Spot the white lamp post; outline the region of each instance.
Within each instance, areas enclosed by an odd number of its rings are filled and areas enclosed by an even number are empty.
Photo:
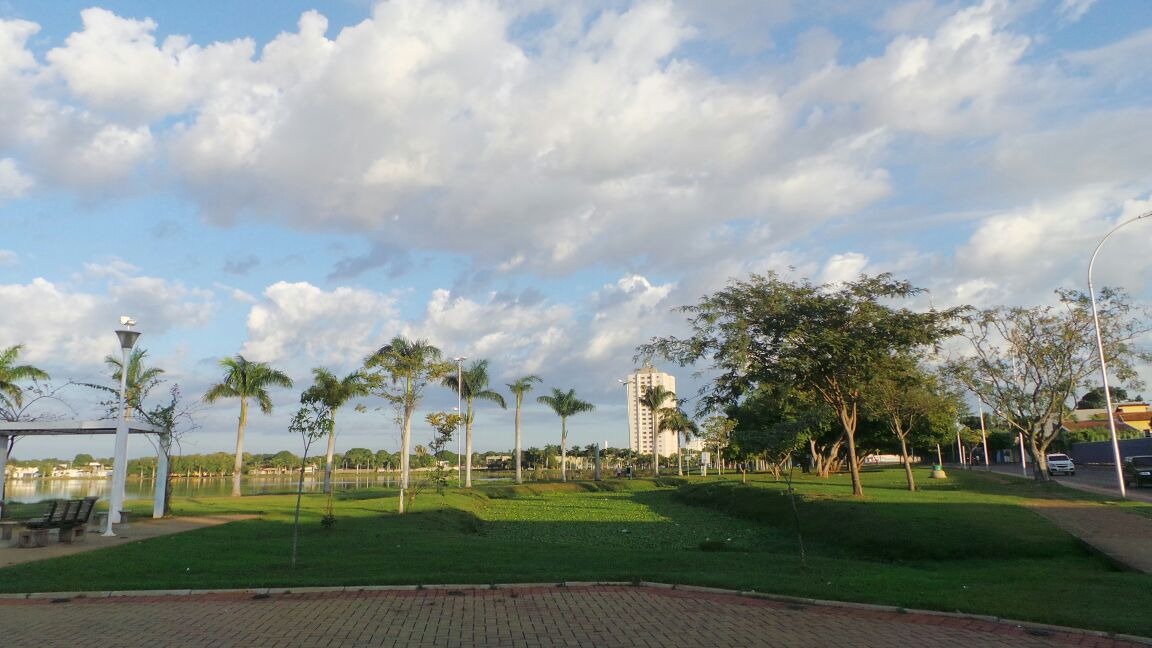
[[[468,358],[461,356],[453,358],[457,365],[458,372],[457,379],[457,393],[458,397],[457,412],[461,418],[461,422],[466,424],[463,418],[464,414],[462,407],[462,362]],[[458,480],[461,487],[464,485],[462,452],[462,435],[457,434],[458,446]]]
[[[128,424],[126,418],[126,386],[128,367],[128,356],[140,333],[130,329],[137,323],[131,317],[123,316],[119,319],[124,328],[116,331],[122,352],[121,376],[118,403],[118,416],[114,450],[113,477],[109,508],[104,536],[114,536],[112,525],[120,522],[120,513],[125,499],[127,460]]]
[[[621,384],[625,391],[626,403],[626,418],[632,405],[628,386],[633,384],[632,380],[617,379],[617,382]],[[626,436],[626,442],[624,447],[628,452],[628,456],[630,456],[632,448],[631,431],[631,418],[626,423],[626,428],[628,432]]]
[[[1096,247],[1091,257],[1088,269],[1088,285],[1099,359],[1100,363],[1101,376],[1106,403],[1116,473],[1118,485],[1122,498],[1126,498],[1126,491],[1114,417],[1114,412],[1108,382],[1106,363],[1094,289],[1092,279],[1092,273],[1095,261],[1100,250],[1106,240],[1115,232],[1126,225],[1145,218],[1152,217],[1152,210],[1123,222],[1112,229],[1103,237]]]

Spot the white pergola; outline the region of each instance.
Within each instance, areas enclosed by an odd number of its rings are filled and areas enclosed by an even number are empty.
[[[115,435],[117,431],[117,421],[100,421],[3,422],[0,423],[0,482],[5,472],[8,456],[9,441],[14,437],[27,436],[111,435]],[[153,518],[162,517],[168,469],[168,457],[163,451],[163,444],[158,444],[160,450],[157,454],[157,476],[154,494]],[[153,425],[136,421],[129,421],[127,425],[128,434],[154,434],[158,436],[162,435],[162,430]],[[122,467],[126,472],[127,460],[126,444],[122,450],[120,445],[116,445],[114,452],[114,467]],[[119,511],[109,511],[109,517],[119,522]],[[0,485],[0,495],[4,491]],[[116,480],[112,481],[115,489]]]

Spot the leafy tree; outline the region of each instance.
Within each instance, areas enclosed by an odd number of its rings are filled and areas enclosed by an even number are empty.
[[[639,399],[639,403],[650,410],[652,417],[652,429],[653,433],[652,442],[654,475],[659,477],[659,457],[660,415],[662,410],[668,401],[675,401],[676,394],[662,385],[648,386]]]
[[[719,474],[723,474],[723,460],[722,455],[723,449],[729,445],[732,432],[738,422],[725,416],[715,415],[705,420],[703,427],[703,434],[706,445],[710,445],[716,449],[716,463]]]
[[[815,285],[807,281],[789,282],[772,273],[730,282],[727,288],[704,298],[699,304],[682,307],[694,332],[689,338],[658,338],[638,349],[640,356],[659,355],[684,365],[707,359],[718,376],[712,386],[706,387],[700,404],[703,414],[738,401],[742,394],[762,383],[787,385],[815,394],[835,412],[847,445],[854,495],[862,495],[855,440],[861,402],[874,365],[895,353],[910,353],[930,347],[956,331],[952,324],[963,309],[919,312],[889,306],[893,301],[918,295],[923,290],[885,274],[836,285]]]
[[[593,411],[595,407],[590,403],[577,398],[573,388],[565,392],[553,387],[551,395],[538,396],[537,401],[547,405],[561,418],[562,426],[562,431],[560,448],[561,480],[566,481],[567,418],[580,413]]]
[[[332,490],[332,476],[334,461],[336,434],[335,426],[336,412],[352,398],[368,395],[369,385],[364,374],[358,371],[339,379],[325,368],[313,368],[314,383],[301,396],[301,404],[316,401],[323,403],[329,410],[328,420],[333,425],[328,435],[323,486],[323,492],[330,494]]]
[[[519,484],[523,483],[522,474],[522,447],[521,424],[521,414],[523,399],[526,393],[532,390],[533,384],[542,382],[541,378],[535,375],[526,375],[507,385],[515,400],[515,483]]]
[[[839,451],[839,443],[827,443],[828,431],[835,429],[834,416],[827,405],[805,393],[793,390],[785,385],[762,385],[741,399],[738,404],[726,408],[728,417],[736,422],[731,438],[731,444],[737,457],[745,459],[758,458],[768,462],[774,476],[778,478],[783,467],[805,443],[816,458],[818,473],[826,478],[834,465],[833,459]],[[842,435],[836,434],[833,441]]]
[[[348,466],[355,467],[363,466],[367,467],[371,465],[375,457],[371,450],[364,448],[352,448],[344,453],[343,457]]]
[[[402,515],[406,510],[405,492],[409,486],[410,469],[411,421],[426,386],[431,382],[439,382],[454,369],[454,365],[442,361],[441,351],[424,340],[413,341],[397,335],[386,345],[382,347],[366,359],[365,367],[369,372],[368,379],[373,391],[392,403],[398,410],[402,427],[400,459],[400,495],[398,509]]]
[[[244,465],[243,446],[245,429],[247,422],[249,400],[255,399],[264,415],[271,414],[273,407],[268,391],[269,387],[276,386],[290,388],[294,382],[285,374],[271,367],[266,363],[249,361],[241,355],[222,359],[219,363],[225,370],[225,375],[221,382],[210,387],[203,400],[210,404],[225,398],[239,398],[241,406],[238,420],[236,448],[234,466],[232,496],[237,497],[241,496],[241,481]]]
[[[322,400],[316,399],[302,402],[301,406],[294,415],[289,428],[292,433],[300,434],[304,448],[304,454],[300,457],[297,496],[295,505],[291,559],[292,568],[296,568],[298,551],[299,522],[305,473],[309,451],[313,443],[325,435],[331,433],[332,423],[330,419],[331,410]],[[293,455],[286,451],[279,454]]]
[[[981,311],[966,319],[965,337],[971,342],[972,356],[952,359],[947,365],[948,372],[1021,435],[1033,460],[1034,477],[1038,480],[1048,480],[1046,457],[1049,447],[1058,436],[1065,416],[1077,390],[1087,387],[1100,368],[1089,295],[1073,290],[1058,290],[1058,305],[1029,307],[998,307]],[[1133,342],[1149,330],[1149,314],[1132,308],[1126,293],[1105,287],[1097,303],[1101,338],[1108,367],[1119,380],[1131,387],[1141,386],[1134,365],[1139,361],[1152,361],[1152,355],[1137,348]]]
[[[455,432],[465,420],[459,413],[439,412],[433,412],[426,415],[426,420],[434,431],[434,438],[429,444],[428,448],[437,461],[431,475],[431,479],[438,493],[443,495],[448,482],[450,468],[445,467],[451,463],[445,460],[443,456],[445,447],[450,443]]]
[[[444,377],[443,385],[458,392],[467,405],[464,414],[465,436],[465,488],[471,488],[472,454],[473,441],[474,403],[476,399],[485,400],[495,403],[505,410],[506,404],[504,397],[496,391],[489,389],[488,360],[477,360],[459,374],[450,374]]]
[[[1105,409],[1107,405],[1103,387],[1097,386],[1085,393],[1076,404],[1074,409]],[[1127,390],[1122,387],[1115,387],[1110,385],[1108,389],[1113,403],[1128,401],[1129,397]]]
[[[0,405],[6,410],[18,410],[23,407],[24,391],[19,383],[25,381],[49,380],[49,376],[46,372],[32,365],[16,365],[20,353],[24,348],[22,344],[5,348],[0,354]]]
[[[938,377],[928,372],[915,359],[905,356],[897,356],[877,367],[878,371],[867,391],[865,402],[868,412],[882,421],[899,443],[900,454],[905,468],[908,491],[916,491],[916,486],[910,458],[909,445],[913,435],[919,433],[921,438],[939,442],[954,424],[960,403],[956,395],[949,393]]]
[[[73,460],[72,465],[78,467],[82,467],[86,466],[94,461],[92,455],[85,453],[78,453]]]

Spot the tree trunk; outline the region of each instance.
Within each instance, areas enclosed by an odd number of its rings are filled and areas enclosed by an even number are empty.
[[[467,488],[472,488],[472,457],[473,437],[472,433],[473,415],[473,409],[472,398],[469,396],[467,407],[467,415],[465,421],[466,434],[465,443],[465,482],[464,486]]]
[[[659,419],[657,411],[654,409],[652,412],[652,417],[653,433],[652,437],[653,455],[653,473],[657,478],[660,474],[659,461]]]
[[[677,447],[677,465],[678,469],[677,476],[683,476],[683,461],[681,439],[680,434],[679,432],[676,433]]]
[[[405,402],[403,414],[402,439],[400,475],[400,495],[398,508],[398,512],[403,515],[406,511],[405,497],[409,482],[410,462],[409,454],[411,417],[413,416],[414,405]]]
[[[561,474],[562,482],[566,482],[566,468],[567,464],[566,459],[566,419],[562,418],[562,428],[561,451]]]
[[[247,415],[248,403],[246,398],[241,398],[241,410],[238,423],[233,480],[233,484],[231,496],[238,497],[242,496],[241,483],[243,467],[243,446]]]
[[[909,491],[915,491],[916,488],[914,476],[910,462],[910,454],[908,450],[906,439],[904,434],[898,434],[901,446],[901,454],[905,469],[907,483]]]
[[[517,395],[516,401],[515,422],[515,484],[522,484],[522,451],[521,428],[521,405],[522,401],[521,396]]]
[[[335,410],[333,410],[330,417],[331,423],[331,428],[328,437],[324,478],[323,492],[326,494],[332,494],[332,482],[334,463],[335,433]]]
[[[843,403],[840,408],[840,417],[844,430],[844,436],[848,444],[848,460],[853,492],[853,496],[862,496],[862,486],[854,439],[857,419],[856,406]]]

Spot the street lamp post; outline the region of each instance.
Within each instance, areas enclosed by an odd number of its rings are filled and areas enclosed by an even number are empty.
[[[464,420],[464,413],[462,409],[462,363],[468,357],[460,356],[453,358],[457,365],[457,393],[458,397],[457,412],[461,419],[461,423],[466,423]],[[460,434],[457,434],[458,448],[458,478],[459,484],[462,488],[464,484],[462,452],[462,439]]]
[[[1108,381],[1106,362],[1092,277],[1093,267],[1098,254],[1103,245],[1111,235],[1121,228],[1129,224],[1152,216],[1152,210],[1121,223],[1108,232],[1100,241],[1092,254],[1088,268],[1088,286],[1101,373],[1101,376],[1105,398],[1118,487],[1122,498],[1126,498],[1126,490],[1119,448],[1113,408]]]
[[[128,424],[126,418],[126,387],[128,368],[128,356],[141,332],[130,330],[137,323],[132,318],[124,316],[120,318],[123,328],[116,331],[122,352],[121,374],[118,401],[118,414],[114,450],[113,477],[109,507],[104,536],[115,536],[112,525],[120,522],[120,513],[125,499],[127,460]]]
[[[621,384],[625,391],[626,403],[626,418],[631,407],[631,401],[628,386],[634,384],[632,380],[617,379],[617,382]],[[631,420],[629,419],[626,423],[626,428],[628,431],[626,437],[625,449],[631,452]]]

